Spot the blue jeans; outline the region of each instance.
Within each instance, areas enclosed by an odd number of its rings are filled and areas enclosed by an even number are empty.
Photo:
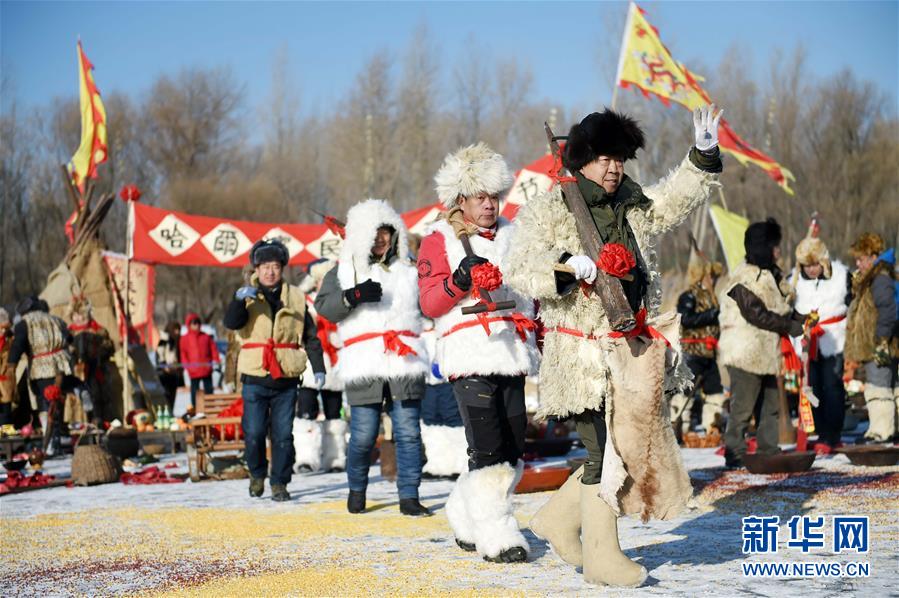
[[[434,385],[427,385],[421,406],[421,421],[427,425],[440,425],[454,427],[463,427],[463,422],[453,390],[452,384],[448,383]]]
[[[266,456],[266,438],[271,432],[272,458],[270,483],[274,485],[287,485],[291,480],[295,455],[292,430],[296,398],[296,388],[274,389],[255,384],[244,384],[242,391],[244,410],[241,423],[245,439],[245,456],[250,473],[253,478],[265,478],[268,468]]]
[[[396,444],[397,482],[399,499],[418,498],[422,467],[420,427],[419,421],[421,406],[421,400],[405,400],[397,403],[387,398],[384,408],[391,418],[393,426],[393,436]],[[347,458],[347,470],[349,490],[363,492],[367,488],[372,449],[375,444],[380,428],[381,404],[351,406],[350,435]]]
[[[204,394],[213,394],[212,374],[202,378],[191,378],[190,381],[191,405],[196,407],[196,396],[199,390],[200,385],[202,384]]]

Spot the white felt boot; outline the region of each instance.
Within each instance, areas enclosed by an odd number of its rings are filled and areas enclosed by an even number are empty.
[[[864,436],[867,439],[879,442],[887,441],[893,436],[895,427],[895,404],[891,389],[883,387],[866,384],[864,393],[869,419],[869,427]]]
[[[530,528],[539,537],[548,541],[556,554],[566,562],[576,567],[582,565],[582,547],[580,533],[581,527],[580,492],[580,481],[583,473],[580,468],[569,476],[568,480],[554,493],[548,502],[541,507],[530,521]]]
[[[617,516],[605,501],[597,495],[599,489],[598,485],[580,485],[583,555],[583,574],[586,581],[593,584],[626,587],[638,587],[646,580],[647,572],[643,566],[630,560],[620,549],[617,525]]]

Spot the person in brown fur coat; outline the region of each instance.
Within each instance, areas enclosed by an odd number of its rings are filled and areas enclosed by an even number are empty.
[[[858,238],[849,251],[855,259],[858,270],[853,283],[853,298],[849,308],[844,356],[851,369],[863,367],[865,371],[865,389],[864,394],[869,414],[869,426],[864,439],[876,442],[889,441],[896,432],[896,416],[893,389],[896,385],[896,366],[895,343],[896,309],[892,268],[889,262],[878,258],[885,248],[884,240],[878,234],[866,233]]]

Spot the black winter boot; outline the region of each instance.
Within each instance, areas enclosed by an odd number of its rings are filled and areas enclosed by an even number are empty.
[[[349,513],[357,514],[365,512],[366,508],[366,493],[363,491],[354,491],[350,490],[347,502],[347,509]]]
[[[250,497],[258,498],[262,496],[264,489],[264,478],[254,478],[250,477],[249,493]]]
[[[289,501],[291,497],[287,490],[285,485],[277,484],[271,484],[272,496],[272,500],[279,502]]]
[[[419,500],[415,498],[410,498],[406,499],[400,499],[399,504],[400,510],[403,515],[412,516],[431,516],[432,514],[430,510],[419,502]]]

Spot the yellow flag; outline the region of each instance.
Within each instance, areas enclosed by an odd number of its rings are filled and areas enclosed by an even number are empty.
[[[744,238],[746,230],[750,224],[748,219],[729,211],[718,205],[711,205],[709,209],[712,222],[721,244],[729,271],[733,270],[745,257]]]
[[[106,112],[92,74],[93,66],[85,55],[80,40],[77,45],[79,67],[80,93],[80,107],[82,126],[81,142],[78,149],[67,166],[72,178],[73,183],[83,192],[86,179],[91,178],[96,178],[96,167],[107,160],[107,139]]]
[[[617,84],[623,88],[636,87],[648,99],[654,96],[667,106],[674,102],[691,110],[713,103],[707,93],[698,83],[704,79],[687,69],[685,65],[675,60],[660,39],[658,30],[647,21],[644,11],[634,3],[630,3],[618,68]],[[793,195],[788,182],[795,180],[791,172],[769,156],[752,147],[737,135],[723,117],[719,125],[719,146],[721,150],[734,156],[744,166],[751,163],[761,167],[786,193]]]

